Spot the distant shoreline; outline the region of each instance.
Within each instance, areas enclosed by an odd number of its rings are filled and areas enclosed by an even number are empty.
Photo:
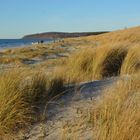
[[[29,46],[33,44],[36,44],[42,40],[40,39],[0,39],[0,50],[6,49],[9,48],[7,49],[14,48],[25,47]],[[45,43],[49,43],[53,41],[52,39],[44,39],[43,42],[43,43],[47,44]]]
[[[69,38],[78,37],[89,36],[94,35],[98,35],[110,32],[108,31],[104,31],[100,32],[75,32],[71,33],[65,32],[48,32],[42,33],[32,34],[26,35],[22,38],[25,39],[47,39],[45,38],[50,39],[58,39]]]

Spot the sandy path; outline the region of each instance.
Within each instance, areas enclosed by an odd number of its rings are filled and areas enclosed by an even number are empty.
[[[91,140],[93,137],[92,126],[90,126],[90,123],[88,123],[90,115],[86,115],[84,114],[88,114],[93,106],[93,103],[102,92],[102,90],[108,86],[112,85],[113,83],[117,81],[117,79],[115,78],[110,78],[112,79],[108,79],[100,81],[96,81],[85,83],[80,84],[77,88],[73,89],[66,94],[64,95],[56,101],[49,104],[48,108],[48,112],[46,113],[47,117],[47,121],[40,123],[35,125],[26,137],[25,139],[28,140],[59,140],[71,138],[75,138],[79,140],[81,139],[84,140]],[[85,124],[84,121],[88,121]]]

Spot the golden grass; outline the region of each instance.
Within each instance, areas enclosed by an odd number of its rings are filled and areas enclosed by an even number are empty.
[[[12,58],[8,56],[6,57],[1,57],[0,59],[0,63],[3,64],[11,64],[9,63],[21,64],[23,60],[24,59],[18,58]]]
[[[0,77],[0,138],[3,136],[18,132],[18,130],[28,126],[28,127],[34,122],[38,120],[40,116],[39,114],[43,113],[43,108],[49,99],[58,94],[62,91],[63,83],[61,80],[55,77],[51,78],[47,77],[44,73],[40,72],[35,72],[31,71],[24,69],[26,70],[12,70],[1,74]]]
[[[108,77],[110,77],[119,75],[121,66],[125,57],[127,53],[127,48],[123,47],[125,46],[119,45],[115,45],[117,46],[109,45],[111,46],[106,46],[98,47],[96,52],[96,56],[93,68],[93,78],[96,79],[100,79]]]
[[[108,77],[116,76],[120,74],[121,67],[126,56],[128,51],[128,47],[121,44],[117,45],[112,45],[114,44],[107,46],[103,46],[91,48],[83,49],[80,51],[71,56],[66,64],[63,69],[64,77],[67,78],[68,81],[72,82],[76,81],[81,81],[97,79],[102,79]]]
[[[55,44],[54,49],[53,47],[53,43],[52,45],[50,44],[45,44],[43,45],[34,45],[26,47],[21,48],[7,49],[2,51],[0,58],[0,63],[5,64],[15,63],[18,64],[22,64],[25,62],[23,61],[29,60],[33,60],[31,59],[36,58],[40,59],[41,58],[42,60],[46,58],[46,56],[55,55],[59,54],[60,53],[64,53],[68,51],[64,48],[62,48],[58,46],[55,46],[60,44]]]
[[[2,75],[1,74],[0,81],[0,136],[3,135],[8,132],[18,128],[17,123],[21,123],[23,124],[31,120],[30,116],[27,120],[26,114],[30,113],[29,112],[29,111],[26,104],[22,103],[24,102],[24,100],[21,93],[20,92],[17,88],[18,85],[21,79],[22,78],[18,75],[16,75],[16,79],[14,74],[4,75],[6,74]],[[15,80],[13,80],[14,78]]]
[[[92,123],[93,127],[93,139],[98,140],[139,140],[140,138],[140,87],[140,49],[139,45],[140,39],[140,34],[138,31],[140,27],[136,28],[129,29],[122,31],[118,31],[110,33],[104,35],[85,37],[83,39],[95,42],[100,42],[99,46],[89,49],[83,49],[82,51],[75,54],[70,58],[66,66],[62,69],[62,73],[67,73],[63,75],[66,79],[66,76],[69,81],[82,81],[94,79],[100,79],[113,76],[123,76],[113,87],[110,87],[104,91],[100,99],[96,101],[93,106],[93,110],[92,110],[90,119],[92,119],[87,123]],[[75,139],[72,135],[70,139]],[[127,78],[126,75],[130,75]],[[67,135],[64,136],[67,138]]]
[[[83,39],[91,41],[95,41],[100,43],[100,45],[104,45],[110,43],[108,44],[113,43],[130,43],[132,45],[140,43],[140,35],[139,30],[140,32],[140,26],[136,27],[123,30],[119,30],[112,32],[104,34],[98,35],[99,36],[94,36],[84,37]]]
[[[31,78],[30,80],[28,79],[29,75],[26,73],[20,71],[16,72],[17,71],[13,71],[11,72],[7,72],[3,74],[1,74],[0,79],[0,134],[3,134],[16,131],[19,128],[23,127],[32,123],[32,121],[36,118],[33,118],[34,109],[32,108],[36,107],[38,96],[40,97],[44,96],[46,88],[46,80],[44,76],[39,74],[35,75],[37,76],[29,77]]]
[[[139,140],[140,138],[140,101],[139,103],[140,97],[140,75],[136,75],[130,78],[118,81],[117,85],[106,90],[103,95],[100,101],[97,102],[96,107],[93,112],[92,115],[92,120],[94,127],[94,138],[97,140],[133,140]]]
[[[93,118],[92,120],[94,127],[94,135],[96,140],[121,140],[128,139],[139,140],[140,128],[140,109],[139,111],[140,105],[139,101],[140,97],[140,75],[135,75],[135,73],[139,73],[140,69],[140,50],[139,43],[140,34],[137,30],[140,28],[138,26],[137,28],[124,30],[97,36],[84,37],[77,39],[67,39],[62,43],[54,43],[50,45],[33,46],[33,47],[11,50],[10,49],[0,54],[5,56],[0,58],[0,63],[8,64],[13,62],[20,64],[23,60],[36,57],[42,57],[47,55],[65,52],[66,50],[58,47],[59,45],[68,46],[73,46],[84,48],[70,56],[70,58],[54,62],[55,61],[44,63],[38,68],[46,67],[42,65],[63,65],[59,70],[59,68],[54,71],[55,75],[46,76],[46,72],[36,72],[32,68],[32,71],[24,69],[13,70],[0,74],[0,138],[5,135],[13,133],[26,126],[29,126],[39,118],[39,114],[36,118],[36,113],[40,114],[43,110],[44,104],[62,91],[63,91],[63,83],[81,82],[89,80],[101,79],[114,76],[133,75],[130,79],[119,81],[117,85],[105,91],[101,101],[96,104],[96,109],[92,113]],[[14,54],[14,58],[10,57]],[[87,46],[87,48],[83,47]]]
[[[131,48],[130,48],[126,57],[122,66],[121,71],[121,75],[127,74],[131,75],[130,74],[136,73],[140,71],[140,46],[135,46]]]
[[[77,54],[72,55],[66,64],[66,66],[64,66],[64,73],[66,78],[67,76],[68,81],[72,82],[73,81],[82,81],[86,79],[89,79],[91,76],[92,67],[94,59],[94,50],[92,49],[85,49],[81,50],[82,51],[75,53]]]

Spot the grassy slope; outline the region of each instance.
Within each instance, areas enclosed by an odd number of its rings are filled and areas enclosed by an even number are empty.
[[[93,133],[94,139],[99,140],[124,140],[128,139],[139,140],[140,138],[140,115],[139,113],[140,109],[140,105],[139,101],[140,97],[140,47],[140,27],[135,27],[137,28],[133,28],[121,31],[118,31],[95,37],[91,37],[83,38],[84,39],[95,42],[100,42],[100,45],[98,47],[94,46],[88,49],[84,49],[80,52],[78,52],[71,57],[68,62],[67,66],[64,66],[67,71],[65,77],[68,76],[67,80],[74,81],[80,81],[94,79],[101,79],[106,77],[115,76],[120,76],[129,75],[129,79],[120,80],[116,85],[105,90],[102,96],[100,101],[98,100],[93,106],[93,110],[91,113],[91,118],[90,122],[93,126]]]
[[[140,46],[137,44],[132,44],[126,45],[122,43],[106,45],[102,45],[98,47],[85,48],[77,52],[70,57],[67,62],[61,70],[66,80],[70,82],[79,82],[87,80],[91,80],[102,79],[108,77],[121,75],[125,75],[132,74],[136,72],[139,72],[140,68]]]
[[[93,105],[97,107],[92,111],[92,118],[91,120],[93,124],[94,128],[94,138],[97,140],[127,140],[139,140],[140,138],[140,101],[139,103],[140,97],[140,75],[135,75],[130,78],[123,80],[118,81],[117,85],[116,85],[105,90],[100,101],[101,102],[95,102],[97,103]]]
[[[127,44],[131,43],[132,44],[139,43],[140,41],[140,31],[139,33],[140,29],[140,26],[136,27],[123,30],[120,30],[112,32],[102,35],[101,35],[94,37],[95,36],[86,37],[87,40],[101,41],[102,46],[103,44],[118,43],[122,42]]]

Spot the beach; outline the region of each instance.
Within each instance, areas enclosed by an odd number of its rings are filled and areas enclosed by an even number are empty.
[[[106,133],[106,129],[111,132],[115,129],[118,131],[125,131],[125,137],[134,137],[138,138],[138,133],[134,133],[135,129],[132,129],[132,133],[130,134],[124,129],[127,127],[129,119],[134,120],[129,122],[130,128],[135,128],[139,131],[139,124],[137,123],[139,119],[139,99],[139,77],[140,68],[139,33],[140,27],[130,28],[130,29],[112,32],[96,36],[81,37],[73,38],[68,38],[49,43],[43,43],[28,45],[24,47],[9,48],[3,49],[0,53],[0,101],[2,108],[0,108],[1,113],[0,118],[1,122],[0,126],[0,135],[3,139],[30,140],[36,140],[41,139],[45,140],[62,139],[83,139],[88,140],[93,138],[98,139],[105,137],[104,135],[96,135],[100,134],[101,130]],[[107,134],[114,139],[116,135]],[[126,116],[127,112],[129,115]],[[120,111],[122,115],[119,114]],[[113,125],[108,125],[108,123]],[[121,130],[117,128],[122,128]]]

